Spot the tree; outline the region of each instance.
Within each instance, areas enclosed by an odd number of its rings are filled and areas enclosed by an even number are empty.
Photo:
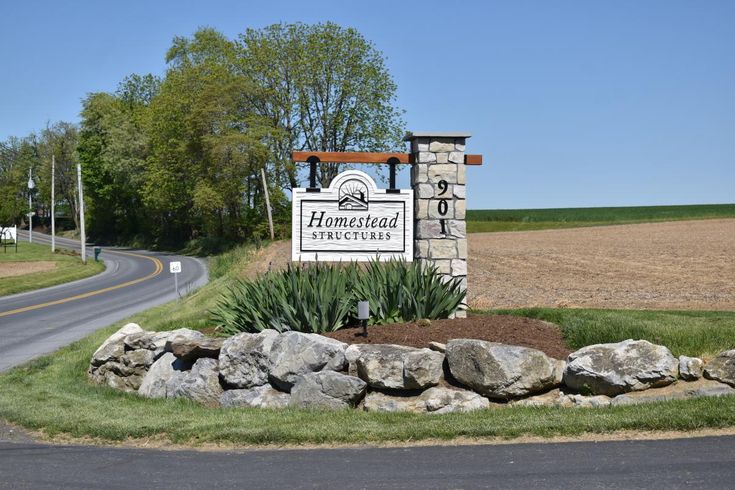
[[[243,74],[251,78],[258,89],[249,100],[255,109],[280,131],[272,143],[277,172],[285,174],[288,186],[295,187],[298,182],[296,170],[290,163],[290,151],[294,149],[320,151],[389,151],[401,148],[404,129],[401,111],[396,108],[396,85],[388,71],[382,54],[356,30],[329,22],[317,24],[275,24],[260,30],[248,29],[239,39],[238,65]],[[339,171],[339,164],[320,164],[319,179],[322,186],[327,186]]]
[[[78,152],[83,169],[83,176],[87,198],[90,227],[90,237],[97,239],[116,240],[125,240],[145,232],[146,218],[142,194],[147,172],[148,138],[145,128],[148,106],[160,90],[160,80],[152,75],[139,76],[134,74],[126,78],[119,86],[116,94],[94,93],[87,96],[83,102],[82,119]]]
[[[192,40],[176,39],[168,57],[170,66],[158,96],[152,101],[148,129],[150,140],[150,155],[148,159],[148,176],[144,193],[147,206],[153,212],[156,222],[169,238],[184,239],[199,236],[216,236],[242,241],[257,223],[244,219],[253,199],[253,182],[257,182],[257,172],[266,162],[269,150],[263,143],[270,131],[250,109],[245,96],[253,89],[248,79],[233,70],[234,45],[220,34],[208,28],[197,32]]]
[[[39,162],[34,171],[34,176],[38,189],[40,202],[46,209],[50,208],[51,159],[55,155],[55,176],[56,194],[59,204],[66,205],[77,229],[80,227],[79,216],[78,183],[76,166],[78,162],[77,151],[79,132],[76,124],[61,121],[48,126],[42,131],[38,147],[38,156]]]
[[[84,100],[78,153],[87,190],[91,235],[119,241],[141,232],[157,244],[179,245],[190,238],[205,237],[241,241],[259,233],[265,216],[260,171],[266,169],[276,225],[289,223],[290,215],[286,190],[299,185],[299,171],[290,158],[291,150],[338,151],[358,150],[371,151],[392,150],[402,146],[403,122],[395,104],[396,87],[385,66],[383,56],[355,30],[330,23],[312,25],[300,24],[276,24],[259,30],[249,30],[233,41],[212,28],[198,29],[191,38],[176,37],[166,56],[168,69],[162,80],[150,75],[126,77],[115,94],[93,93]],[[319,180],[326,187],[340,168],[326,163],[319,168]]]
[[[29,142],[16,137],[12,137],[0,143],[0,227],[9,226],[20,222],[28,211],[27,200],[27,194],[28,162],[24,162],[24,156],[29,154]]]

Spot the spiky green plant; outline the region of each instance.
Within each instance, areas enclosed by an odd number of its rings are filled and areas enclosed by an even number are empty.
[[[212,320],[226,333],[230,334],[242,331],[253,332],[265,329],[288,330],[320,333],[337,330],[355,320],[357,300],[367,300],[370,304],[372,324],[381,324],[415,320],[421,318],[446,318],[457,309],[465,297],[458,279],[444,280],[434,266],[426,266],[419,262],[408,263],[402,260],[393,260],[385,262],[373,261],[364,267],[357,264],[321,264],[290,266],[282,271],[269,272],[252,281],[239,281],[224,294],[212,312]]]

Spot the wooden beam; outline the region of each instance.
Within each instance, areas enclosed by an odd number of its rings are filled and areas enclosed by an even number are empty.
[[[474,154],[470,155],[465,155],[465,164],[468,165],[482,165],[483,163],[483,156],[480,154]]]
[[[293,162],[306,162],[310,156],[318,157],[320,162],[325,163],[351,163],[380,164],[387,164],[389,159],[395,158],[399,161],[396,163],[406,164],[410,163],[408,153],[384,153],[362,152],[319,152],[295,151],[291,153]]]
[[[413,154],[407,153],[384,153],[362,152],[321,152],[293,151],[291,157],[294,162],[307,162],[310,157],[317,157],[321,163],[344,163],[367,164],[388,164],[390,159],[396,158],[398,164],[414,164]],[[465,164],[470,165],[483,165],[483,160],[482,155],[465,155]]]

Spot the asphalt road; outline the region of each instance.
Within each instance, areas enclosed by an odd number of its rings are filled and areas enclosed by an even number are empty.
[[[103,273],[93,277],[41,290],[9,296],[0,297],[0,372],[38,356],[55,350],[132,314],[163,303],[176,299],[173,276],[169,272],[169,262],[175,260],[182,262],[182,271],[179,275],[179,292],[184,294],[206,283],[209,274],[205,262],[196,258],[128,249],[103,247],[102,257],[107,267]],[[57,237],[57,246],[79,250],[79,242]],[[50,237],[34,232],[33,241],[37,243],[50,243]],[[87,254],[90,258],[93,253],[92,247],[87,246]]]
[[[30,443],[0,442],[0,488],[98,488],[121,489],[157,488],[388,488],[415,489],[444,488],[648,488],[733,488],[735,484],[735,437],[725,436],[674,440],[564,443],[398,448],[283,450],[224,452],[169,451],[81,446],[53,446]]]

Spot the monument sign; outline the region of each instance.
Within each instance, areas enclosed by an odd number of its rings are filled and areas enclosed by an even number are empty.
[[[414,256],[413,249],[414,240],[413,233],[413,191],[409,189],[380,189],[368,174],[356,170],[348,170],[338,175],[327,189],[293,188],[292,211],[292,261],[351,261],[388,260],[392,258],[402,258],[411,262]]]

